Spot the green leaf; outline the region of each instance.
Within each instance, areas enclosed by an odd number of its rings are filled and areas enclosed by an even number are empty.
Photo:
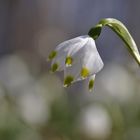
[[[118,20],[111,18],[105,18],[107,19],[103,19],[94,27],[98,27],[99,24],[101,26],[99,27],[107,26],[111,28],[123,41],[126,45],[126,46],[128,49],[130,53],[134,58],[139,65],[140,65],[140,55],[136,44],[134,40],[128,30],[123,23]]]

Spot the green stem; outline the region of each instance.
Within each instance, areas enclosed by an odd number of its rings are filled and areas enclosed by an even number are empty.
[[[99,36],[101,32],[102,28],[102,27],[107,26],[111,28],[122,40],[126,45],[127,48],[130,53],[134,58],[140,67],[140,55],[138,51],[138,48],[134,40],[126,27],[119,21],[115,19],[111,18],[105,18],[107,19],[102,19],[95,27],[91,28],[88,34],[94,39],[97,39]]]

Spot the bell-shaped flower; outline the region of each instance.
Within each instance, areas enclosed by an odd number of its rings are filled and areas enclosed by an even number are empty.
[[[80,36],[73,39],[71,39],[62,43],[56,47],[56,48],[49,56],[49,60],[52,60],[51,68],[52,72],[65,70],[64,71],[64,87],[67,87],[76,81],[81,80],[88,78],[88,87],[90,91],[93,89],[95,77],[96,73],[97,73],[102,69],[104,64],[103,63],[101,58],[97,50],[94,39],[87,35],[84,36]]]

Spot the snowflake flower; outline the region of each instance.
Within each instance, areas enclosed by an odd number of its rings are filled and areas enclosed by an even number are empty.
[[[68,87],[69,86],[74,82],[88,78],[88,87],[90,91],[93,89],[95,77],[96,73],[97,73],[102,69],[104,64],[103,63],[101,58],[97,50],[94,39],[87,35],[83,35],[85,36],[80,36],[73,39],[68,40],[58,45],[54,51],[49,55],[49,60],[52,60],[51,69],[52,72],[59,71],[64,71],[64,87]]]
[[[137,45],[136,44],[134,40],[128,30],[123,23],[116,19],[110,18],[106,18],[101,20],[98,24],[89,30],[88,35],[76,37],[76,38],[66,41],[57,46],[55,50],[49,55],[49,60],[52,60],[51,69],[52,72],[59,71],[64,71],[64,87],[68,87],[69,86],[74,82],[81,80],[88,79],[88,87],[90,91],[92,90],[94,85],[95,75],[102,69],[104,65],[95,45],[95,39],[97,39],[100,35],[103,27],[106,26],[112,29],[122,40],[125,44],[130,54],[131,54],[138,64],[140,67],[140,56]]]

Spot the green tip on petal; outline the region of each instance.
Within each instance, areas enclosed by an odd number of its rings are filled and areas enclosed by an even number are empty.
[[[66,66],[71,66],[73,61],[72,57],[68,56],[67,55],[65,62]]]
[[[56,51],[52,51],[49,56],[48,59],[49,60],[51,60],[56,57],[57,53]]]
[[[67,76],[64,81],[64,87],[67,87],[71,85],[74,80],[74,77],[70,76]]]
[[[94,86],[94,80],[93,79],[89,81],[89,83],[88,87],[90,92],[93,90]]]
[[[84,78],[88,77],[89,75],[89,70],[85,67],[83,67],[81,71],[81,77]]]
[[[51,68],[51,72],[53,72],[57,71],[58,67],[58,64],[56,63],[54,63]]]

